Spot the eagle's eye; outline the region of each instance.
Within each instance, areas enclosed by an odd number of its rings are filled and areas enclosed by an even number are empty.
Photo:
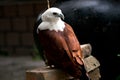
[[[57,13],[55,12],[53,12],[53,15],[57,15]]]

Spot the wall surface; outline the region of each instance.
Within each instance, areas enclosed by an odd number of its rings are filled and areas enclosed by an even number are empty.
[[[4,53],[8,53],[7,54],[12,56],[21,55],[28,55],[32,54],[34,49],[33,48],[34,43],[33,38],[33,32],[32,34],[34,23],[38,15],[42,10],[46,9],[47,5],[45,1],[40,1],[42,2],[27,2],[21,3],[23,2],[12,3],[0,4],[0,54]]]

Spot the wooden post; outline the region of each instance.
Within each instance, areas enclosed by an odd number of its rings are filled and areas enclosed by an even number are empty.
[[[66,73],[62,71],[57,69],[53,69],[44,67],[45,68],[40,68],[26,71],[26,80],[68,80],[72,78],[73,77],[71,77]]]

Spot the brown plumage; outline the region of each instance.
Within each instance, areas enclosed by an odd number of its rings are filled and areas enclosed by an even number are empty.
[[[45,56],[48,61],[48,65],[54,65],[56,67],[65,71],[71,75],[76,78],[80,78],[82,76],[86,74],[86,73],[83,66],[82,57],[83,59],[81,51],[80,44],[71,26],[64,22],[64,26],[63,30],[50,30],[49,28],[47,29],[39,29],[38,27],[38,30],[39,34],[38,32],[40,42],[44,50],[44,52]],[[86,78],[85,80],[87,80]]]

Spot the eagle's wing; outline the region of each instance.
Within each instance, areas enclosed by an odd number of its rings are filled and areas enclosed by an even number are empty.
[[[72,56],[73,57],[69,56],[73,62],[73,59],[75,61],[81,65],[83,65],[82,58],[83,58],[82,53],[80,46],[80,44],[71,26],[66,23],[65,24],[66,27],[64,33],[66,35],[64,35],[66,38],[65,37],[66,41],[66,42],[68,46],[69,52],[66,53],[69,55],[71,54]]]

